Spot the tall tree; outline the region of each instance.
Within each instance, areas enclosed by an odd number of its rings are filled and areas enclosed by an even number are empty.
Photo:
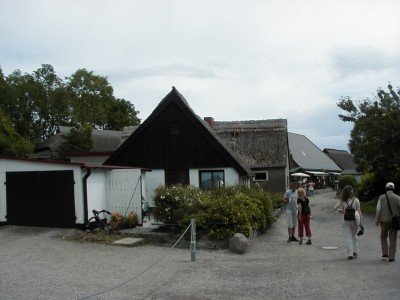
[[[378,89],[377,96],[372,99],[365,99],[356,103],[349,97],[342,97],[337,105],[347,113],[339,116],[342,121],[354,123],[349,144],[350,151],[354,156],[356,161],[364,172],[373,173],[374,183],[379,189],[370,193],[378,193],[387,181],[395,181],[400,182],[400,110],[399,95],[400,91],[395,92],[391,84],[388,85],[389,93],[382,89]]]
[[[4,155],[17,156],[24,156],[33,153],[33,144],[26,139],[22,138],[19,134],[15,132],[11,122],[8,117],[5,113],[0,106],[0,154]]]
[[[122,130],[124,126],[131,125],[138,125],[140,121],[137,116],[138,113],[135,109],[134,105],[123,99],[116,98],[113,94],[113,89],[108,81],[106,77],[96,75],[84,69],[79,69],[67,79],[66,85],[69,97],[72,101],[72,124],[75,126],[80,126],[83,124],[89,124],[94,128],[99,129]]]
[[[59,125],[80,127],[88,123],[94,128],[100,129],[121,130],[124,126],[140,124],[134,105],[123,99],[119,99],[114,96],[112,88],[106,77],[96,75],[84,69],[80,69],[64,80],[58,77],[53,67],[48,64],[44,64],[31,74],[23,73],[17,69],[5,78],[0,69],[0,105],[8,115],[16,132],[36,144],[40,143],[55,133]]]

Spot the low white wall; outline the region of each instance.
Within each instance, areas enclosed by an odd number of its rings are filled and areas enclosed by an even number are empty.
[[[99,169],[94,169],[91,173],[87,180],[87,191],[88,213],[88,218],[91,218],[93,215],[92,210],[97,210],[99,211],[107,208],[106,197],[106,177],[105,170]]]
[[[72,165],[52,163],[38,162],[29,161],[25,160],[15,160],[3,158],[0,158],[0,221],[5,223],[6,219],[5,217],[7,212],[6,189],[4,183],[6,180],[6,172],[19,172],[42,171],[61,171],[72,170],[74,175],[74,179],[75,183],[74,187],[75,209],[76,219],[77,217],[76,223],[84,223],[84,211],[82,187],[82,175],[81,166],[77,165]]]
[[[155,204],[153,198],[155,194],[155,189],[160,186],[164,186],[165,184],[165,175],[164,170],[157,169],[159,170],[152,170],[151,172],[147,172],[146,175],[146,193],[147,197],[146,199],[149,203],[150,208],[155,206]]]

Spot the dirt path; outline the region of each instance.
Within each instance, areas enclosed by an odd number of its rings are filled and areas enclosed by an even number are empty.
[[[248,253],[241,255],[232,253],[227,250],[217,251],[199,250],[196,263],[190,262],[190,252],[186,249],[176,249],[171,252],[168,248],[149,245],[132,248],[125,248],[89,243],[68,242],[60,237],[60,232],[49,230],[27,230],[8,226],[0,228],[0,299],[78,299],[117,285],[125,281],[128,283],[97,296],[91,299],[272,299],[306,298],[311,299],[378,299],[400,299],[400,256],[394,264],[380,259],[379,233],[371,217],[365,217],[364,224],[367,233],[361,237],[359,259],[347,261],[340,229],[341,216],[333,213],[331,209],[336,201],[333,192],[317,196],[311,199],[313,212],[312,227],[314,234],[313,245],[299,245],[295,243],[286,244],[287,234],[284,216],[281,216],[268,233],[251,242]],[[322,250],[321,246],[338,246],[338,250]],[[154,263],[153,267],[139,276],[135,277]]]

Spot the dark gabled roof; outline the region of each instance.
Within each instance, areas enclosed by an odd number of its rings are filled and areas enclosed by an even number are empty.
[[[106,130],[102,130],[92,129],[92,138],[94,142],[94,148],[89,152],[111,152],[115,150],[119,145],[121,140],[122,132],[120,131]],[[58,149],[60,145],[63,141],[62,135],[69,133],[72,127],[63,126],[59,126],[56,135],[50,136],[47,140],[40,144],[35,148],[35,153],[40,152],[44,150],[49,150],[53,153],[57,153]]]
[[[241,157],[244,162],[253,169],[260,168],[265,168],[286,167],[288,163],[288,146],[287,123],[286,119],[274,119],[272,120],[260,120],[238,121],[225,122],[217,121],[212,121],[211,126],[218,135],[237,155]]]
[[[356,169],[358,165],[354,162],[354,158],[348,151],[344,150],[330,149],[326,148],[322,151],[325,153],[343,170],[348,169]]]
[[[145,121],[136,128],[132,127],[125,130],[127,136],[131,132],[132,132],[128,138],[122,143],[118,149],[114,151],[112,155],[103,164],[111,164],[118,159],[141,134],[143,134],[153,121],[166,109],[169,104],[174,103],[179,107],[182,112],[197,129],[202,136],[211,144],[215,147],[215,149],[225,157],[238,172],[242,176],[250,176],[252,172],[241,160],[217,135],[202,119],[198,117],[192,109],[191,109],[183,95],[179,93],[175,87],[173,87],[170,93],[168,93]]]
[[[306,137],[306,136],[298,134],[292,133],[288,133],[289,141],[289,147],[290,153],[294,162],[305,171],[326,171],[341,172],[342,170],[339,166]]]

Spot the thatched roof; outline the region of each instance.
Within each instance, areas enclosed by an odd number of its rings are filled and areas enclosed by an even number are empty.
[[[230,121],[226,122],[216,121],[211,122],[211,127],[224,142],[232,150],[252,169],[263,168],[286,167],[288,159],[288,148],[287,121],[284,119],[273,119],[271,120]]]

